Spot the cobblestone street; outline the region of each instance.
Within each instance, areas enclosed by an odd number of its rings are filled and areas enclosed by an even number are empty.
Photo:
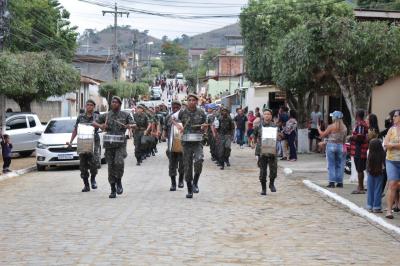
[[[44,172],[35,172],[16,178],[0,182],[0,193],[2,197],[0,205],[0,265],[68,265],[72,264],[115,265],[158,265],[162,264],[185,265],[195,264],[200,265],[244,264],[251,265],[329,265],[349,264],[364,265],[389,265],[398,260],[399,238],[354,215],[332,202],[325,200],[302,185],[301,180],[287,178],[280,173],[277,182],[278,193],[268,193],[267,197],[261,197],[255,158],[251,149],[240,150],[234,147],[231,167],[221,172],[210,160],[207,146],[205,150],[206,159],[199,185],[201,194],[195,194],[192,200],[185,198],[186,189],[169,192],[170,181],[167,175],[167,159],[165,155],[165,144],[160,145],[158,156],[147,159],[140,168],[134,164],[132,143],[130,142],[124,177],[124,194],[113,200],[108,199],[107,167],[103,165],[98,178],[99,189],[86,193],[81,193],[82,184],[77,169],[54,169]],[[239,157],[244,155],[244,159],[239,162]]]

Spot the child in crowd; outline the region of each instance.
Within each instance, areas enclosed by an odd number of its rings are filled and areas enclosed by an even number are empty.
[[[11,161],[12,143],[11,144],[9,135],[5,134],[3,135],[2,136],[1,144],[2,148],[3,166],[3,173],[7,173],[12,171],[9,168]]]
[[[367,160],[367,171],[368,175],[367,184],[367,209],[372,212],[377,213],[382,213],[381,199],[382,197],[383,173],[384,166],[385,160],[385,152],[382,145],[382,141],[378,139],[372,139],[369,144],[369,150]]]

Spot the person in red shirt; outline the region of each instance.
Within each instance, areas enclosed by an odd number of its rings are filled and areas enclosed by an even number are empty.
[[[354,194],[365,194],[364,183],[364,172],[366,169],[367,154],[368,146],[368,126],[365,120],[365,114],[364,110],[358,110],[356,113],[356,123],[353,130],[352,135],[350,139],[351,143],[350,148],[350,153],[354,158],[356,168],[358,175],[358,188],[351,193]]]
[[[252,135],[254,131],[254,127],[253,123],[256,118],[256,117],[253,112],[254,111],[249,111],[248,116],[248,124],[247,128],[249,129],[247,130],[248,144],[249,148],[253,142],[253,138]]]

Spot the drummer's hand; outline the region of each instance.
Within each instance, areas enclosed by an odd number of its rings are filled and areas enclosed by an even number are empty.
[[[107,125],[105,124],[101,124],[100,127],[101,130],[104,131],[107,129]]]

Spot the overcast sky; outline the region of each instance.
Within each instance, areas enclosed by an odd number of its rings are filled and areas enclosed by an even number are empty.
[[[188,20],[167,18],[142,14],[130,13],[129,17],[118,17],[118,25],[128,25],[142,31],[147,29],[152,36],[160,38],[166,34],[170,39],[186,34],[191,36],[219,28],[237,22],[239,18],[224,18],[202,19]],[[242,7],[246,5],[247,0],[150,0],[117,0],[118,6],[132,8],[156,12],[170,13],[188,15],[208,15],[239,14]],[[70,20],[72,24],[78,26],[78,30],[81,34],[85,29],[90,28],[100,30],[114,23],[113,17],[110,13],[103,17],[102,10],[112,10],[103,7],[83,2],[79,0],[58,0],[71,14]],[[113,5],[115,0],[88,0],[88,1]]]

